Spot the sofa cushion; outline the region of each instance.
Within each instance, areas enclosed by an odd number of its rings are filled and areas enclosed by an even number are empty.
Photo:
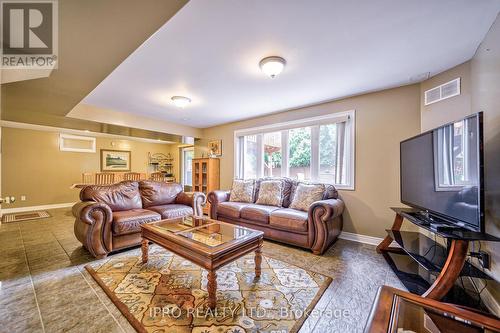
[[[325,183],[306,182],[302,181],[294,180],[293,179],[290,194],[290,202],[288,206],[284,205],[284,207],[289,207],[297,189],[300,184],[315,185],[323,185],[324,187],[324,191],[322,200],[331,199],[337,199],[338,197],[338,193],[334,185]]]
[[[218,204],[217,209],[217,215],[219,215],[231,218],[236,219],[240,218],[240,215],[241,209],[251,204],[248,203],[234,202],[222,202]]]
[[[270,216],[270,225],[278,227],[282,229],[293,231],[306,232],[308,229],[308,223],[307,225],[308,217],[308,213],[306,212],[289,208],[284,208],[273,211]]]
[[[230,195],[230,202],[240,202],[253,203],[254,201],[255,184],[255,180],[250,180],[234,179]]]
[[[121,211],[113,212],[113,220],[112,227],[114,235],[122,235],[139,232],[141,231],[140,225],[161,220],[161,215],[155,212],[149,210],[143,209],[131,209],[133,210]]]
[[[258,196],[256,204],[261,205],[277,206],[280,207],[282,206],[283,182],[284,181],[278,180],[270,180],[261,182]]]
[[[268,224],[269,222],[269,217],[272,212],[279,209],[279,207],[273,206],[262,205],[254,204],[249,204],[241,210],[241,218],[242,218],[256,222]]]
[[[298,185],[294,195],[293,199],[290,205],[290,208],[299,210],[304,211],[308,211],[309,207],[313,202],[317,201],[322,200],[325,192],[325,186],[322,184],[306,184],[302,183]]]
[[[189,206],[180,204],[166,204],[168,205],[164,205],[148,207],[148,210],[151,210],[160,214],[163,219],[169,219],[182,217],[190,215],[193,215],[193,208]]]
[[[80,197],[81,201],[92,201],[104,203],[109,206],[113,212],[124,211],[142,208],[142,202],[139,190],[139,185],[137,182],[125,181],[117,184],[109,185],[91,185],[83,188],[80,193]]]
[[[282,181],[283,183],[282,196],[282,206],[284,207],[288,207],[291,201],[291,197],[290,196],[293,186],[296,181],[290,178],[284,177],[264,177],[256,180],[255,184],[255,198],[258,198],[260,190],[260,186],[262,182],[271,180],[276,181]]]
[[[181,185],[177,183],[169,183],[147,180],[139,182],[139,188],[144,208],[169,204],[174,203],[175,200],[178,194],[184,190]]]

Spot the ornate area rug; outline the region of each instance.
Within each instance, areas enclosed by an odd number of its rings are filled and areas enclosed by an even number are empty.
[[[255,279],[253,254],[247,255],[217,271],[217,307],[211,311],[207,306],[207,272],[194,264],[155,245],[151,245],[147,264],[143,264],[138,253],[121,255],[102,262],[90,264],[85,267],[137,331],[159,333],[163,332],[232,333],[255,332],[297,332],[307,317],[312,314],[314,307],[333,279],[326,276],[299,268],[290,264],[264,256],[262,262],[262,274],[260,279]]]

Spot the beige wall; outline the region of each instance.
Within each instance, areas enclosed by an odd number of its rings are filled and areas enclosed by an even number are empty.
[[[155,153],[167,153],[172,151],[172,145],[143,142],[102,137],[97,137],[97,153],[59,152],[59,133],[35,130],[8,128],[4,127],[1,132],[2,156],[1,166],[2,178],[2,196],[15,196],[17,200],[14,204],[2,206],[5,208],[10,208],[75,202],[78,198],[78,190],[70,189],[70,184],[81,181],[82,172],[95,172],[100,170],[100,162],[99,149],[131,150],[132,171],[145,173],[153,171],[148,167],[148,152]],[[26,195],[27,201],[20,201],[21,195]],[[178,164],[178,158],[174,161],[174,165]]]
[[[429,129],[480,111],[484,111],[484,119],[485,189],[486,231],[500,238],[500,48],[500,17],[495,22],[474,56],[470,61],[440,74],[421,84],[422,92],[437,85],[441,84],[457,77],[461,77],[462,89],[462,95],[445,100],[426,107],[422,104],[421,112],[422,116],[422,130]],[[492,257],[492,266],[490,273],[496,280],[500,282],[500,243],[484,242],[482,249],[490,253]],[[489,290],[500,300],[500,289],[498,283],[490,284]]]
[[[205,149],[207,139],[222,139],[223,153],[221,160],[221,189],[230,189],[234,173],[234,130],[327,114],[356,109],[356,174],[354,191],[341,191],[341,195],[346,204],[344,231],[379,237],[386,236],[385,229],[391,227],[394,216],[390,209],[391,206],[400,206],[399,185],[399,142],[420,132],[420,110],[419,106],[420,90],[419,84],[402,87],[368,94],[267,116],[205,129],[203,135],[206,140],[201,141],[195,153],[199,156]]]

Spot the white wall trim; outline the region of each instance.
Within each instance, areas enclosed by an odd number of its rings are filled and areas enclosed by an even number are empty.
[[[342,239],[361,243],[373,245],[377,245],[384,239],[382,238],[376,237],[359,234],[342,231],[338,238]]]
[[[331,122],[331,121],[340,122],[355,117],[355,110],[354,109],[341,112],[336,112],[324,115],[299,119],[272,124],[260,126],[241,129],[235,130],[234,133],[235,136],[240,136],[256,134],[260,134],[260,133],[277,131],[283,129],[288,129],[298,127],[310,126],[314,124],[320,124],[326,122],[326,121]]]
[[[33,206],[25,207],[9,208],[5,208],[7,209],[2,208],[1,213],[1,215],[12,213],[26,212],[30,211],[45,210],[50,209],[67,208],[71,207],[77,202],[74,202],[70,203],[65,203],[57,204],[45,205]]]
[[[342,239],[352,241],[360,243],[372,245],[376,246],[380,244],[383,240],[383,238],[376,237],[359,234],[342,231],[338,238]],[[400,247],[397,243],[393,241],[390,245],[392,247]]]

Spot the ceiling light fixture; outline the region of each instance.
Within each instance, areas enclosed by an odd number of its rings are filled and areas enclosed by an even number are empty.
[[[281,57],[275,56],[271,56],[265,58],[260,61],[259,65],[263,73],[267,75],[272,78],[274,78],[283,71],[284,68],[286,63],[285,59]]]
[[[191,103],[191,99],[187,97],[181,96],[173,96],[171,99],[176,106],[182,108],[183,108],[190,104]]]

